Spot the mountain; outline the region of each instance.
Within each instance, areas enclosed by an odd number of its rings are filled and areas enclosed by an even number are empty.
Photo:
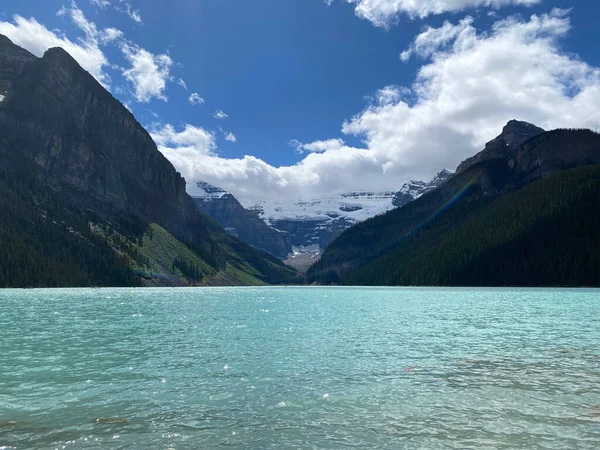
[[[253,249],[227,234],[218,224],[201,212],[187,192],[185,181],[158,149],[149,135],[126,108],[108,92],[67,53],[61,48],[50,49],[38,59],[0,35],[0,89],[5,90],[0,105],[0,218],[0,286],[26,286],[248,284],[286,282],[295,275],[277,259]]]
[[[326,197],[298,199],[292,201],[262,200],[245,209],[233,195],[220,188],[200,181],[187,189],[201,209],[213,218],[231,234],[254,247],[267,252],[285,261],[285,263],[303,272],[318,259],[331,242],[347,229],[356,224],[409,202],[434,189],[450,177],[453,172],[443,169],[429,182],[412,181],[405,184],[399,192],[354,192]]]
[[[398,207],[405,205],[405,204],[418,198],[424,194],[437,188],[452,176],[454,172],[444,169],[437,173],[431,181],[427,183],[420,181],[412,180],[404,184],[400,190],[395,195],[392,201],[393,206]]]
[[[400,208],[352,227],[331,244],[318,263],[311,267],[307,276],[308,281],[322,283],[404,285],[600,285],[600,196],[600,135],[588,130],[556,130],[542,133],[525,140],[523,135],[518,135],[520,144],[502,144],[502,152],[493,152],[489,143],[473,164],[461,164],[456,174],[438,187]],[[523,123],[510,122],[505,131]],[[540,130],[531,126],[520,129]]]
[[[395,193],[391,192],[374,193],[370,192],[353,192],[327,197],[298,199],[294,201],[284,202],[273,200],[263,200],[250,207],[266,224],[275,229],[288,234],[291,238],[292,245],[297,248],[313,247],[324,249],[343,231],[353,225],[375,215],[384,213],[392,208],[392,199]]]
[[[285,233],[280,232],[268,226],[253,212],[245,209],[233,195],[220,188],[211,185],[205,182],[197,182],[194,188],[188,191],[198,206],[207,214],[216,220],[230,234],[258,249],[266,252],[281,259],[285,259],[293,251],[290,237]]]
[[[487,143],[482,151],[462,162],[455,172],[460,173],[479,162],[490,159],[506,157],[515,151],[525,142],[530,139],[543,133],[545,130],[527,122],[515,120],[511,120],[504,127],[501,134],[491,141]]]

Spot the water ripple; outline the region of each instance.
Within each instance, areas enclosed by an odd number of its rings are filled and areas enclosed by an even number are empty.
[[[207,289],[150,289],[0,290],[0,449],[109,448],[165,448],[180,449],[223,446],[238,448],[388,448],[393,449],[514,448],[545,449],[600,448],[600,290],[484,289],[211,288]]]

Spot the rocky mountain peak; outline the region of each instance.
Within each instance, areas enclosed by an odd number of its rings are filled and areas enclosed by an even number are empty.
[[[484,149],[480,152],[462,162],[458,167],[456,172],[461,173],[473,165],[485,160],[506,156],[507,152],[513,152],[521,145],[528,140],[536,136],[545,132],[545,130],[530,123],[513,119],[508,122],[504,127],[500,135],[486,144]]]
[[[400,190],[395,195],[392,204],[397,207],[402,206],[412,201],[426,193],[442,185],[447,179],[453,175],[452,171],[445,169],[443,169],[434,176],[431,181],[427,182],[412,180],[404,184]]]
[[[188,193],[194,198],[220,198],[226,195],[230,195],[228,192],[221,188],[208,183],[203,181],[198,181],[192,186],[188,187]]]
[[[543,133],[545,130],[530,123],[513,119],[506,124],[503,129],[502,132],[494,141],[503,139],[506,145],[511,148],[516,148],[529,139]]]
[[[11,87],[14,79],[26,64],[37,59],[36,57],[26,50],[21,48],[16,45],[7,37],[1,34],[0,35],[0,94],[5,94]]]
[[[454,174],[453,172],[447,169],[442,169],[442,170],[438,172],[428,184],[429,188],[432,189],[439,186],[440,185],[446,181],[450,176]]]

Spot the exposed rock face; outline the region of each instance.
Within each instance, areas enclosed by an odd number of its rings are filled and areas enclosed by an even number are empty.
[[[309,247],[316,245],[320,248],[324,249],[345,230],[356,223],[342,216],[326,219],[303,219],[299,220],[293,219],[276,219],[271,221],[273,227],[289,235],[293,246],[298,248]]]
[[[510,120],[503,129],[501,134],[491,141],[487,143],[484,149],[472,157],[465,160],[457,168],[456,173],[460,173],[477,163],[489,159],[506,157],[519,148],[519,146],[528,140],[544,132],[546,130],[524,121]]]
[[[440,186],[454,174],[446,169],[441,170],[443,171],[438,172],[430,182],[427,182],[412,180],[404,184],[399,192],[394,196],[393,205],[397,207],[400,207],[412,201],[426,193]]]
[[[150,136],[127,109],[109,93],[67,53],[62,48],[52,48],[40,59],[17,58],[17,62],[27,61],[19,74],[11,79],[12,85],[0,111],[0,135],[5,137],[5,145],[17,146],[50,175],[66,184],[74,201],[84,207],[92,207],[95,211],[104,210],[108,215],[113,208],[124,212],[132,210],[156,222],[181,239],[192,242],[194,246],[209,254],[217,261],[224,262],[217,247],[213,245],[204,220],[185,190],[185,181],[164,156],[159,152]]]
[[[7,88],[6,98],[0,103],[0,156],[8,167],[23,170],[26,165],[50,183],[56,183],[60,198],[69,208],[93,214],[101,223],[118,222],[132,217],[158,224],[216,268],[226,268],[226,252],[239,251],[238,261],[242,267],[245,257],[269,269],[271,259],[227,235],[222,228],[205,216],[186,192],[186,182],[157,148],[151,137],[130,112],[107,91],[62,48],[51,48],[38,59],[0,35],[0,89]]]
[[[0,95],[6,96],[10,90],[12,82],[21,71],[25,65],[37,59],[36,57],[27,51],[13,44],[7,37],[0,35]]]
[[[351,192],[327,197],[300,199],[283,202],[264,200],[249,208],[270,227],[288,235],[294,252],[290,256],[306,252],[314,256],[325,248],[345,230],[353,225],[376,215],[384,213],[393,208],[392,202],[395,192]]]
[[[305,270],[308,264],[317,260],[320,255],[337,237],[351,226],[405,204],[438,187],[454,174],[444,168],[430,182],[412,181],[405,184],[399,192],[351,192],[329,197],[293,200],[288,202],[263,200],[247,210],[228,192],[204,182],[198,182],[188,188],[190,193],[202,210],[219,222],[228,232],[255,247],[268,252],[300,270]]]
[[[195,202],[204,212],[216,220],[227,232],[254,247],[271,254],[281,259],[285,259],[292,251],[291,237],[287,233],[283,233],[268,226],[253,212],[245,209],[233,195],[219,188],[204,182],[197,182],[195,188],[191,192]]]

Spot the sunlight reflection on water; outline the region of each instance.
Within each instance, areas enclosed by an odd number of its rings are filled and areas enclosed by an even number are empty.
[[[381,448],[599,448],[600,439],[600,291],[523,289],[210,288],[206,289],[0,290],[0,448],[193,448],[225,445],[241,448],[313,447],[318,448],[376,447]]]

